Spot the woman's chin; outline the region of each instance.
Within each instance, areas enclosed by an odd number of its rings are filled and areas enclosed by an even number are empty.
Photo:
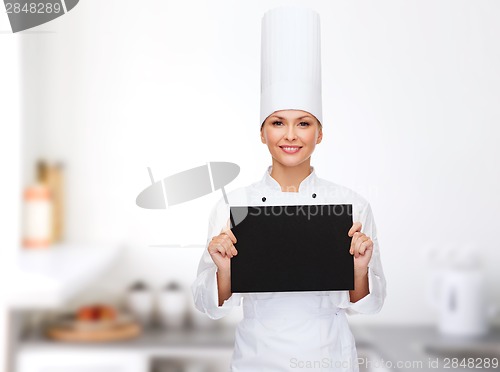
[[[276,161],[285,167],[294,167],[299,165],[304,162],[307,158],[294,159],[279,157],[273,157],[275,161]]]

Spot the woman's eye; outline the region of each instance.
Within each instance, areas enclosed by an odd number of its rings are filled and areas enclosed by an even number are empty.
[[[280,126],[283,125],[283,122],[279,121],[275,121],[271,124],[276,125]],[[299,123],[301,125],[299,126],[306,127],[311,125],[307,122],[303,122]]]

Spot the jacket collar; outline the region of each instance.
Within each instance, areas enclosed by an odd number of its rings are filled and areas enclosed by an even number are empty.
[[[314,166],[310,166],[311,172],[306,178],[302,180],[299,186],[298,193],[303,193],[307,191],[308,192],[312,190],[316,184],[317,177]],[[270,165],[265,172],[261,182],[267,187],[275,191],[282,192],[280,184],[270,175],[272,170],[272,165]]]

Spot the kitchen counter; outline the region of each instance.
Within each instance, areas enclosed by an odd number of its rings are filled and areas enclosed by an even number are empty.
[[[152,328],[144,330],[140,336],[134,339],[116,342],[94,343],[60,342],[49,340],[40,335],[32,336],[22,341],[20,345],[20,351],[47,351],[57,349],[62,351],[67,350],[85,349],[90,350],[104,350],[108,351],[120,349],[120,350],[139,351],[146,354],[166,356],[172,355],[177,356],[187,354],[211,354],[219,352],[225,354],[233,349],[235,328],[225,327],[218,327],[207,330],[199,330],[190,328],[178,330],[170,330],[159,328]]]
[[[214,366],[211,371],[223,371],[227,369],[233,351],[234,337],[234,328],[222,328],[203,331],[193,329],[177,330],[163,330],[158,328],[145,330],[141,336],[131,340],[117,342],[95,343],[58,342],[49,340],[39,335],[32,336],[24,339],[19,343],[16,359],[16,372],[68,371],[79,370],[92,371],[151,372],[157,370],[156,366],[168,363],[182,363],[188,366],[190,362],[201,362]]]
[[[474,339],[463,339],[441,336],[435,327],[429,326],[361,326],[351,326],[356,340],[361,371],[412,371],[416,370],[429,371],[464,371],[485,370],[485,368],[461,368],[452,366],[452,358],[457,358],[458,362],[468,358],[473,358],[476,367],[480,360],[484,363],[485,357],[500,358],[500,328],[495,328],[485,337]],[[93,344],[64,343],[51,341],[38,336],[23,340],[19,346],[20,353],[28,354],[53,352],[96,351],[108,353],[117,352],[137,353],[144,357],[153,358],[163,357],[178,358],[227,358],[231,356],[234,339],[234,327],[219,327],[214,329],[204,331],[193,329],[171,331],[159,329],[148,329],[139,337],[133,340],[120,342]],[[445,357],[450,357],[447,369]],[[442,349],[440,353],[434,354],[438,349]],[[369,360],[364,359],[369,355]]]
[[[418,369],[426,371],[470,371],[487,369],[484,364],[486,358],[495,358],[500,359],[500,328],[494,328],[485,337],[471,338],[464,338],[444,336],[439,333],[436,327],[428,326],[353,326],[352,330],[356,340],[361,366],[366,365],[367,361],[363,359],[362,350],[369,350],[371,355],[376,355],[375,360],[370,361],[372,366],[379,366],[380,370],[413,371]],[[469,368],[458,365],[452,365],[453,358],[457,358],[456,363],[465,362],[467,366],[468,358],[473,358]],[[479,363],[483,363],[481,368]]]

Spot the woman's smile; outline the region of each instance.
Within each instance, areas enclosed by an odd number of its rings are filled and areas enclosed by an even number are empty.
[[[298,152],[301,148],[301,146],[279,146],[285,153],[290,154],[294,154]]]

